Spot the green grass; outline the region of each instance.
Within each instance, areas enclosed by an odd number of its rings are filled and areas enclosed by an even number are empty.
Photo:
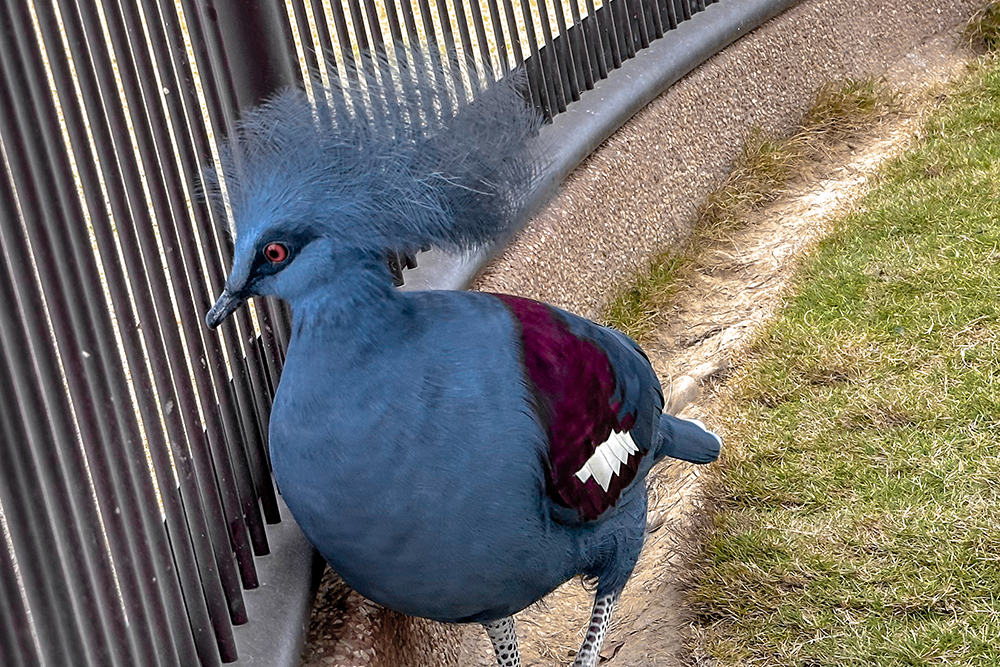
[[[722,418],[729,441],[715,490],[717,510],[693,597],[702,621],[701,647],[722,665],[875,666],[904,665],[1000,665],[1000,375],[1000,60],[986,60],[960,85],[928,123],[923,142],[884,169],[879,184],[804,264],[794,296],[753,348],[749,362],[734,375]]]
[[[834,82],[822,87],[798,130],[789,137],[777,137],[754,128],[749,132],[728,176],[716,190],[709,194],[699,212],[693,238],[687,244],[659,255],[608,304],[602,318],[605,324],[620,329],[643,343],[657,327],[659,313],[665,310],[676,291],[675,284],[685,269],[690,267],[704,240],[718,240],[746,224],[748,215],[775,200],[787,187],[794,174],[827,146],[862,134],[887,115],[898,108],[899,95],[882,80],[871,77]]]

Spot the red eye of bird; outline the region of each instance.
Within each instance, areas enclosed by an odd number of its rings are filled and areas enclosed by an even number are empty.
[[[263,254],[266,259],[272,263],[279,264],[283,262],[288,258],[289,252],[286,246],[280,243],[270,243],[264,247]]]

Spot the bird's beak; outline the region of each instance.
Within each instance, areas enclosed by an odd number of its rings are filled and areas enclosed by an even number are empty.
[[[206,316],[206,324],[211,329],[215,329],[232,313],[244,302],[245,298],[232,292],[227,287],[222,293],[214,305],[208,312]]]

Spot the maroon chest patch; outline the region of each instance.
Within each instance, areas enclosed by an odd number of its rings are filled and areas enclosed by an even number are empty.
[[[548,436],[548,493],[560,505],[578,510],[584,519],[593,520],[615,504],[624,488],[634,480],[643,451],[632,446],[621,446],[622,438],[611,438],[612,433],[622,433],[625,442],[632,443],[627,433],[635,423],[634,413],[620,416],[622,405],[614,399],[617,394],[615,374],[607,355],[597,344],[575,334],[557,312],[544,304],[523,298],[497,294],[519,324],[526,378],[533,394],[536,413]]]

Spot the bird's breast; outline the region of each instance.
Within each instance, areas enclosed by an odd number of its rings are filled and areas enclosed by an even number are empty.
[[[290,509],[307,536],[347,582],[367,596],[402,612],[446,620],[473,618],[501,591],[518,591],[501,605],[528,604],[578,571],[577,534],[552,520],[546,490],[546,436],[532,408],[511,326],[502,309],[494,308],[428,325],[399,344],[369,349],[365,355],[335,354],[295,343],[290,347],[271,418],[271,454],[275,477]]]

